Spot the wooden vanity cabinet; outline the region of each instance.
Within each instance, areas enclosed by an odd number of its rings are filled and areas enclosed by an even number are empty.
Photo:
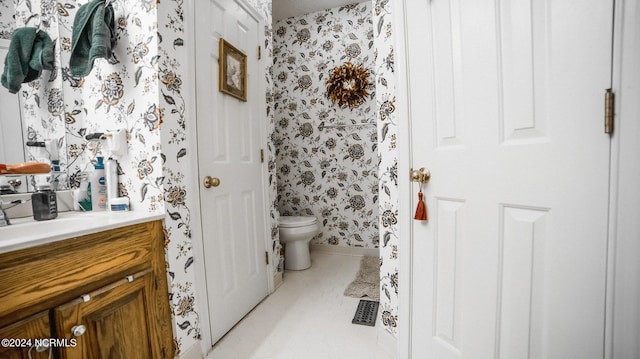
[[[19,340],[26,339],[21,343],[12,342],[10,346],[4,345],[0,345],[0,358],[5,359],[26,359],[30,358],[35,359],[44,359],[49,357],[49,350],[40,351],[36,350],[34,340],[37,338],[49,338],[51,334],[49,316],[49,312],[45,311],[36,314],[30,317],[8,326],[0,328],[0,339]],[[32,339],[31,345],[33,348],[26,346],[28,339]]]
[[[53,350],[62,358],[173,358],[174,354],[164,251],[164,238],[161,221],[153,221],[124,227],[0,255],[0,337],[27,338],[52,338],[61,340]],[[27,358],[28,348],[0,348],[0,358]],[[32,358],[46,358],[48,353],[40,353],[33,349]]]
[[[155,320],[153,310],[153,296],[154,279],[152,273],[148,271],[136,274],[88,294],[83,298],[79,298],[71,302],[55,308],[54,313],[56,328],[58,333],[68,333],[67,337],[74,337],[74,327],[83,333],[76,336],[78,348],[68,347],[61,348],[62,356],[69,359],[82,358],[146,358],[165,357],[161,352],[152,354],[151,349],[156,346],[151,342],[156,335],[153,331],[154,327],[150,321]]]

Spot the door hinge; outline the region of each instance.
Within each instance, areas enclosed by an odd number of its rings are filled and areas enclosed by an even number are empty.
[[[267,251],[265,251],[265,256],[266,264],[269,265],[269,256]]]
[[[264,163],[264,150],[262,149],[260,149],[260,155],[261,163]]]
[[[261,58],[261,46],[258,46],[258,60],[262,59]]]
[[[612,134],[614,129],[615,104],[615,95],[611,88],[608,88],[605,93],[605,118],[604,129],[606,134]]]

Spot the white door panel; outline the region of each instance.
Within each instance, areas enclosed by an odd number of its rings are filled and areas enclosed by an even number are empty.
[[[611,85],[612,1],[405,1],[407,21],[413,167],[428,167],[433,177],[424,190],[430,221],[413,223],[413,312],[412,341],[414,358],[541,358],[602,358],[604,339],[604,320],[608,203],[609,137],[603,133],[603,91]]]
[[[267,266],[265,262],[265,247],[267,232],[265,225],[263,169],[260,157],[261,135],[265,94],[260,89],[261,70],[257,58],[257,49],[261,39],[260,22],[245,10],[239,2],[232,0],[209,0],[196,2],[197,32],[196,49],[198,160],[201,183],[205,176],[220,178],[220,186],[200,189],[201,209],[205,255],[205,264],[212,343],[218,340],[268,294]],[[247,103],[218,91],[218,78],[219,44],[221,37],[247,55]]]

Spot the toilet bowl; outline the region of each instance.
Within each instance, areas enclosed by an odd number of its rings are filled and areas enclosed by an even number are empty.
[[[303,270],[309,268],[311,265],[309,247],[309,242],[319,231],[319,225],[316,217],[308,216],[281,216],[279,220],[279,231],[280,241],[285,247],[285,269],[290,270]]]

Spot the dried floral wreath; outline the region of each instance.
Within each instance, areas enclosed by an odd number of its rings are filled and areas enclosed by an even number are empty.
[[[333,103],[337,103],[342,108],[350,107],[352,109],[361,105],[365,102],[365,98],[369,95],[368,88],[370,87],[369,76],[370,71],[364,68],[360,65],[355,65],[350,62],[347,62],[342,65],[332,69],[327,84],[327,96]]]

